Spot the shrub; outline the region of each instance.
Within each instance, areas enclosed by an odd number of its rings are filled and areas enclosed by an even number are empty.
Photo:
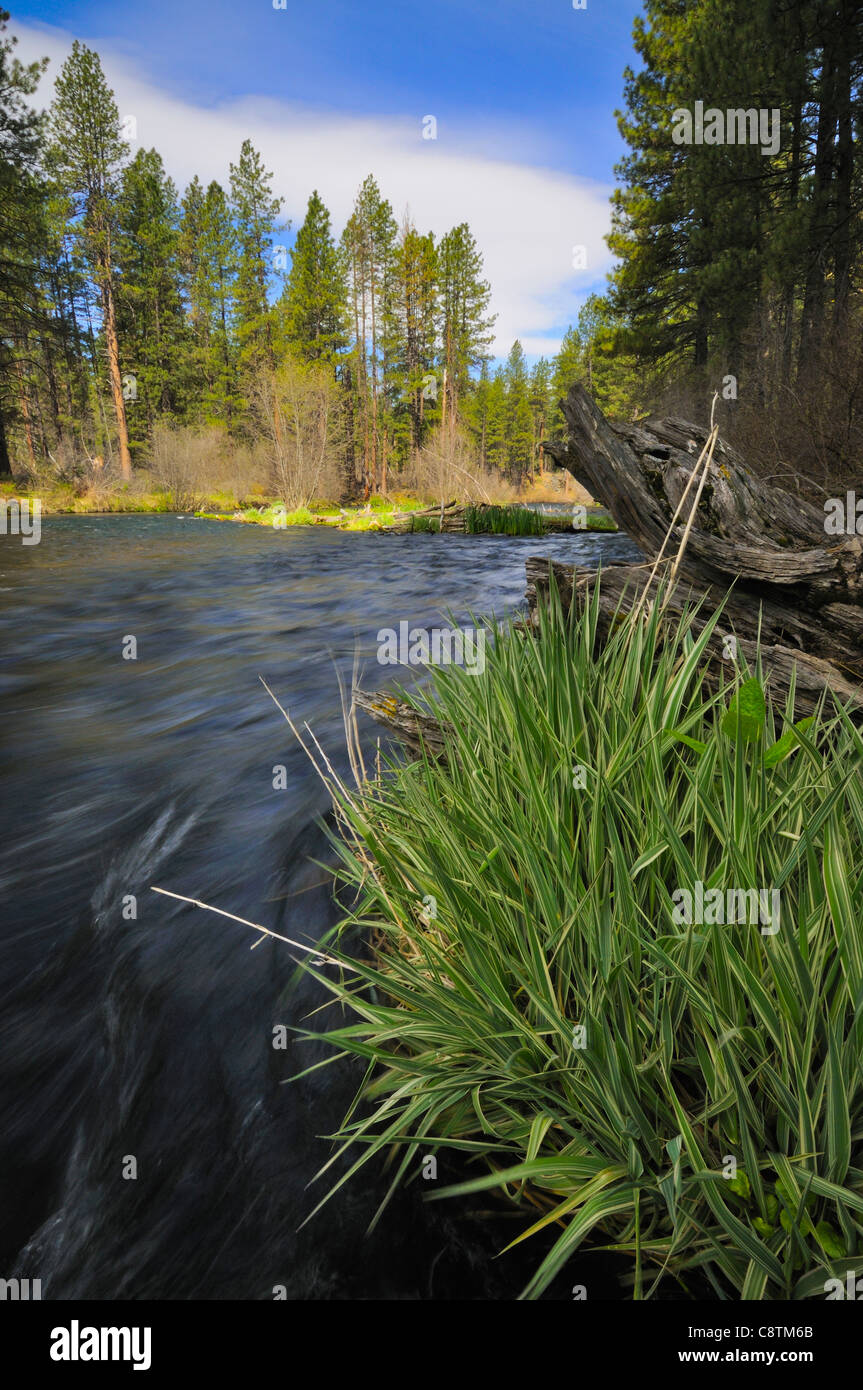
[[[527,508],[490,505],[480,506],[467,505],[465,509],[465,531],[469,534],[497,534],[515,536],[542,535],[546,532],[541,513]]]

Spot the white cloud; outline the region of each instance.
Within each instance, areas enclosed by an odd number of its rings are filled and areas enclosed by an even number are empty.
[[[483,254],[497,315],[495,353],[504,356],[517,336],[529,354],[556,352],[562,326],[574,321],[585,297],[601,280],[612,261],[603,239],[609,225],[608,186],[523,161],[506,149],[523,149],[524,141],[503,122],[491,156],[450,139],[442,123],[436,140],[422,139],[421,117],[359,116],[250,96],[210,108],[193,104],[155,87],[132,61],[93,39],[123,116],[135,116],[139,144],[156,147],[181,190],[196,172],[202,180],[227,182],[229,161],[236,160],[243,138],[250,138],[274,176],[274,191],[284,198],[284,212],[296,228],[302,220],[309,192],[316,187],[332,213],[337,233],[344,225],[360,182],[372,172],[399,219],[406,204],[417,227],[441,235],[458,222],[467,221]],[[52,59],[39,98],[47,105],[56,75],[71,46],[71,37],[56,29],[16,25],[18,56],[27,61],[45,54]],[[574,247],[586,248],[586,268],[573,269]]]

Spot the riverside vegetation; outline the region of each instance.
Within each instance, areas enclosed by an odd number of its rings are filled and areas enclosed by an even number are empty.
[[[76,41],[41,112],[44,63],[19,64],[0,9],[0,99],[5,137],[0,164],[0,475],[45,488],[59,482],[110,496],[144,471],[173,496],[222,490],[236,505],[259,489],[291,511],[331,497],[347,504],[396,491],[499,502],[496,486],[518,490],[538,472],[545,441],[565,431],[559,401],[580,380],[606,412],[629,419],[652,410],[698,418],[701,402],[722,386],[718,419],[724,436],[772,475],[794,475],[802,492],[853,486],[863,438],[860,127],[863,34],[854,5],[808,0],[778,10],[771,0],[718,0],[696,5],[647,0],[633,37],[642,70],[627,73],[619,128],[627,146],[613,200],[609,246],[617,259],[605,294],[589,296],[554,356],[529,364],[520,341],[495,366],[492,299],[481,250],[465,221],[436,236],[396,211],[371,174],[360,183],[350,217],[337,235],[320,192],[312,190],[292,247],[273,177],[248,139],[219,180],[176,188],[157,150],[138,147],[134,118],[122,121],[97,53]],[[781,112],[779,149],[674,142],[673,113],[706,98],[719,108],[748,108],[755,90],[762,107]]]
[[[482,681],[453,668],[434,670],[426,692],[402,695],[435,718],[443,732],[443,757],[392,758],[353,789],[327,776],[340,823],[342,877],[356,898],[339,931],[360,929],[374,944],[374,957],[340,954],[338,931],[327,949],[350,965],[350,973],[319,972],[346,1021],[322,1034],[337,1057],[349,1052],[365,1060],[367,1077],[335,1140],[354,1160],[323,1203],[370,1163],[389,1161],[393,1185],[421,1181],[430,1156],[461,1154],[466,1179],[427,1198],[494,1191],[525,1213],[519,1242],[550,1231],[556,1236],[522,1295],[537,1298],[585,1242],[629,1257],[628,1295],[649,1299],[670,1279],[687,1291],[747,1299],[815,1298],[859,1263],[863,1236],[863,942],[860,931],[863,884],[862,740],[847,711],[822,709],[798,725],[770,699],[759,664],[730,673],[727,688],[707,693],[701,662],[719,613],[695,637],[690,612],[666,621],[657,602],[646,619],[626,617],[600,650],[597,597],[565,617],[554,588],[535,635],[496,626]],[[681,926],[674,902],[695,884],[779,893],[782,925],[773,935],[748,922]]]
[[[334,1054],[362,1057],[367,1076],[335,1139],[354,1161],[327,1200],[367,1164],[390,1160],[393,1184],[425,1181],[426,1159],[453,1150],[469,1168],[464,1182],[427,1196],[493,1192],[525,1214],[520,1241],[553,1237],[523,1295],[538,1298],[585,1243],[625,1256],[631,1297],[652,1298],[673,1280],[687,1292],[751,1299],[814,1298],[859,1266],[863,1225],[861,737],[847,710],[820,705],[810,724],[793,724],[794,684],[784,705],[772,699],[757,657],[711,693],[701,663],[716,617],[696,631],[691,612],[619,619],[606,644],[598,642],[599,583],[584,609],[565,618],[553,594],[534,636],[497,627],[483,679],[437,670],[424,696],[406,695],[438,720],[444,756],[390,760],[352,789],[331,779],[344,878],[357,900],[328,946],[351,970],[314,969],[346,1020],[325,1034]],[[529,367],[520,343],[492,368],[493,315],[481,252],[465,222],[437,237],[400,218],[369,174],[339,237],[316,190],[289,255],[272,175],[247,139],[221,182],[176,189],[157,150],[133,150],[95,52],[76,42],[44,116],[33,107],[43,65],[17,66],[5,35],[0,43],[4,132],[0,222],[0,476],[81,509],[204,510],[250,522],[383,527],[390,506],[459,498],[493,526],[536,532],[536,517],[489,516],[536,478],[545,443],[565,426],[558,403],[575,380],[619,417],[669,408],[692,416],[719,384],[722,434],[809,497],[855,484],[862,437],[860,27],[854,5],[812,0],[778,9],[770,0],[647,1],[634,35],[642,70],[626,74],[623,157],[609,243],[617,261],[605,296],[591,296],[554,359]],[[672,113],[701,101],[748,107],[753,93],[782,119],[777,151],[674,143]],[[680,924],[675,896],[696,889],[779,894],[781,929],[766,936],[751,922]],[[347,955],[344,932],[366,932],[374,955]],[[434,529],[434,516],[413,516],[413,529]]]
[[[137,147],[134,117],[123,122],[97,53],[77,40],[58,74],[47,110],[35,109],[47,61],[21,66],[0,9],[0,92],[7,138],[0,184],[0,241],[12,250],[0,263],[0,474],[45,494],[69,487],[84,510],[129,510],[128,493],[168,493],[176,511],[191,497],[230,497],[235,507],[254,495],[280,501],[289,512],[333,497],[346,505],[395,492],[501,501],[513,496],[542,469],[542,442],[561,422],[557,403],[586,362],[584,336],[572,329],[555,357],[530,365],[519,341],[496,368],[491,351],[495,319],[481,251],[465,221],[439,236],[417,229],[406,210],[400,219],[371,174],[361,182],[350,217],[337,237],[321,195],[313,190],[291,247],[272,173],[247,139],[221,182],[193,178],[181,194],[156,150]]]

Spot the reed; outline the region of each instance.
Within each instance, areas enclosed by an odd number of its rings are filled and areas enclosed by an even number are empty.
[[[556,1236],[521,1296],[538,1298],[585,1241],[629,1257],[628,1296],[649,1299],[666,1278],[690,1292],[708,1282],[718,1298],[773,1299],[824,1297],[824,1281],[858,1267],[863,1256],[863,741],[846,711],[824,711],[795,727],[791,708],[774,707],[762,669],[730,666],[726,689],[708,692],[701,659],[718,615],[696,637],[689,612],[673,622],[657,603],[638,619],[624,618],[602,648],[595,593],[583,611],[564,617],[554,591],[536,638],[497,628],[482,678],[438,669],[422,701],[447,732],[444,759],[391,760],[351,789],[328,774],[340,824],[341,875],[355,896],[341,928],[363,931],[376,945],[372,960],[341,954],[337,935],[326,948],[356,973],[312,969],[341,1007],[343,1022],[323,1034],[335,1059],[348,1053],[363,1058],[366,1078],[334,1141],[354,1160],[318,1203],[331,1199],[368,1164],[390,1164],[391,1187],[419,1179],[426,1155],[453,1150],[462,1154],[468,1179],[428,1197],[494,1190],[525,1211],[519,1243],[550,1227]],[[781,911],[775,934],[750,921],[680,923],[675,904],[698,883],[710,890],[778,891]]]

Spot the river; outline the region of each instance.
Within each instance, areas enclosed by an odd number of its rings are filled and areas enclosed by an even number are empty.
[[[2,1046],[0,1065],[0,1274],[41,1278],[43,1299],[271,1299],[277,1287],[290,1299],[511,1298],[526,1267],[491,1260],[501,1233],[452,1203],[425,1204],[415,1186],[397,1199],[373,1237],[363,1233],[384,1189],[369,1175],[347,1185],[317,1218],[298,1231],[323,1185],[305,1187],[331,1152],[327,1140],[354,1091],[358,1073],[346,1062],[282,1084],[318,1054],[306,1043],[273,1049],[273,1025],[297,1026],[320,1001],[316,984],[297,972],[287,948],[269,940],[253,951],[249,928],[151,893],[153,884],[206,901],[296,939],[314,941],[335,918],[327,875],[312,859],[328,855],[319,822],[327,797],[260,681],[262,675],[298,723],[307,720],[338,766],[345,764],[337,669],[349,684],[356,643],[365,651],[365,684],[373,688],[394,674],[375,663],[377,629],[440,624],[442,612],[509,615],[523,599],[525,556],[540,553],[589,565],[638,555],[625,536],[596,534],[527,538],[346,535],[319,528],[272,529],[166,516],[43,517],[40,544],[0,537],[0,725],[4,733],[0,822]]]

